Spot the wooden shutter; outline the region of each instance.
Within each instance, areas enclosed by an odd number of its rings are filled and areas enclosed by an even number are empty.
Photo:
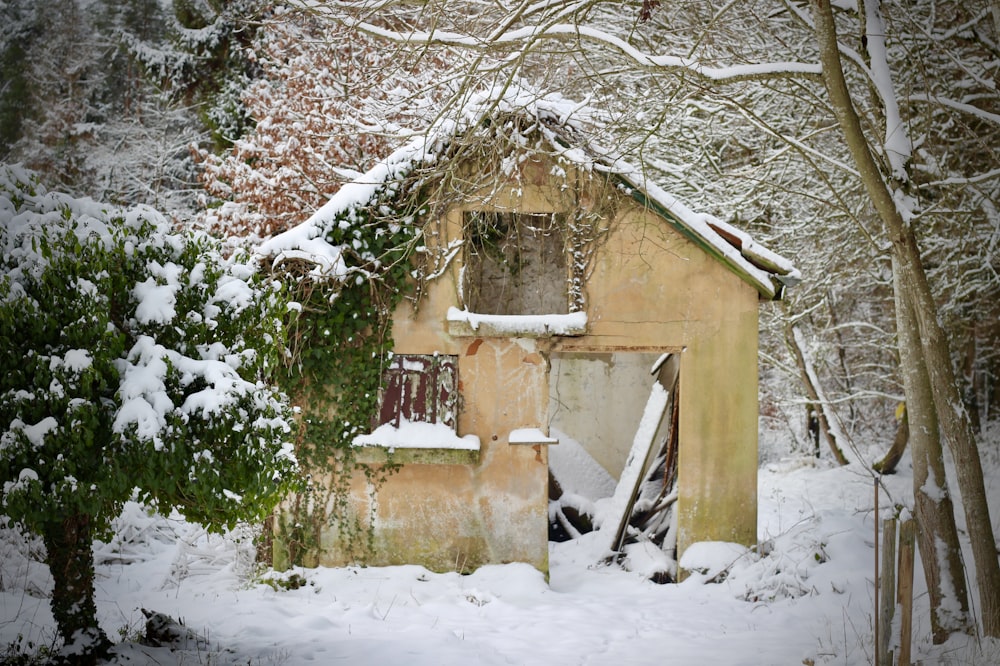
[[[395,354],[383,374],[382,391],[378,425],[391,424],[398,427],[403,419],[413,422],[441,423],[455,430],[458,416],[458,365],[456,356]]]

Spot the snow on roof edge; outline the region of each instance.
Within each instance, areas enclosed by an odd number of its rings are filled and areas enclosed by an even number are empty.
[[[430,148],[476,124],[489,113],[518,111],[555,122],[555,127],[540,123],[538,128],[561,157],[588,170],[596,168],[622,180],[633,199],[655,211],[686,237],[720,261],[769,300],[781,300],[784,288],[801,282],[801,274],[789,260],[758,243],[748,234],[711,215],[694,212],[678,199],[647,179],[644,173],[621,157],[602,149],[580,136],[567,136],[582,130],[575,117],[589,118],[593,115],[585,106],[558,95],[542,95],[524,86],[512,86],[501,90],[498,98],[494,91],[475,93],[468,100],[469,112],[459,121],[445,119],[429,128],[425,134],[416,136],[360,177],[342,186],[326,203],[304,222],[262,243],[257,250],[258,255],[271,258],[275,264],[287,259],[314,257],[314,274],[328,277],[339,273],[343,264],[339,249],[324,240],[324,227],[344,211],[370,203],[386,184],[401,177],[415,164],[436,156]]]
[[[305,258],[312,253],[319,273],[324,275],[328,267],[341,265],[340,249],[326,242],[324,238],[324,225],[332,222],[343,211],[368,204],[386,183],[399,178],[426,149],[431,135],[421,135],[412,139],[359,177],[345,184],[305,221],[261,243],[255,251],[259,256],[272,258],[275,264],[289,258]]]
[[[769,300],[781,300],[785,286],[793,286],[801,281],[801,274],[790,260],[758,243],[747,233],[709,214],[694,212],[677,198],[646,178],[644,172],[622,158],[610,158],[610,163],[602,165],[608,172],[621,180],[628,189],[627,195],[658,214],[686,237],[720,261],[757,290],[759,294]]]

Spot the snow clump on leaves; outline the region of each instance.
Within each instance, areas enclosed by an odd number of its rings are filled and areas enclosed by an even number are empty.
[[[261,277],[245,256],[222,257],[217,241],[198,233],[179,233],[159,213],[147,208],[120,209],[47,191],[27,171],[7,166],[0,168],[0,438],[0,476],[3,483],[2,511],[34,530],[61,513],[83,513],[99,519],[94,526],[103,530],[137,486],[143,499],[163,509],[178,507],[193,519],[220,527],[260,516],[272,506],[295,471],[288,402],[267,380],[281,362],[284,302],[280,286]]]
[[[43,538],[54,583],[51,605],[66,652],[78,663],[95,663],[111,645],[96,621],[92,540],[109,535],[113,520],[132,496],[162,512],[175,508],[214,531],[265,516],[297,480],[297,465],[290,441],[290,410],[287,397],[269,383],[284,350],[282,317],[287,307],[280,284],[261,277],[245,257],[222,257],[218,242],[201,233],[180,233],[160,214],[147,208],[122,209],[46,191],[33,175],[16,166],[0,166],[0,501],[0,513]]]
[[[66,652],[78,663],[95,663],[111,645],[96,621],[92,540],[107,536],[124,503],[133,497],[164,513],[175,508],[214,531],[266,516],[297,481],[288,398],[270,384],[283,352],[283,316],[288,307],[280,284],[260,276],[246,256],[223,257],[219,242],[202,233],[180,233],[155,210],[142,207],[122,209],[46,191],[31,174],[16,166],[0,167],[0,513],[43,538],[54,583],[51,605]]]

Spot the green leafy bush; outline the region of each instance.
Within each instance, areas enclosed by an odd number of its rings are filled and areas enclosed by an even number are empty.
[[[218,242],[203,234],[177,232],[165,218],[147,208],[119,209],[46,191],[31,175],[15,167],[0,167],[0,480],[3,484],[0,511],[44,539],[55,584],[52,606],[67,653],[100,654],[108,641],[97,625],[93,597],[92,539],[107,536],[111,522],[132,495],[163,512],[174,508],[216,530],[265,516],[298,479],[287,398],[271,384],[284,352],[286,300],[283,286],[258,274],[253,263],[240,256],[223,257]]]

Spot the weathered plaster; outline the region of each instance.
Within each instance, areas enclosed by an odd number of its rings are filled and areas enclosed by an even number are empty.
[[[656,352],[615,351],[611,352],[583,352],[553,353],[551,357],[549,425],[576,441],[615,479],[620,477],[632,445],[635,429],[641,418],[655,378],[650,371],[660,354]]]
[[[511,430],[530,427],[549,432],[549,360],[552,354],[680,353],[679,546],[710,538],[753,544],[756,536],[757,388],[757,291],[654,215],[624,196],[616,219],[607,221],[609,230],[597,249],[586,285],[588,334],[577,337],[533,339],[449,335],[445,316],[449,306],[461,307],[461,253],[426,288],[418,309],[405,302],[396,312],[393,334],[397,353],[458,355],[462,405],[457,434],[476,434],[483,444],[478,463],[466,465],[406,464],[375,492],[360,477],[354,480],[353,505],[359,516],[373,515],[373,550],[364,561],[372,565],[418,563],[437,570],[470,569],[485,563],[523,561],[548,571],[547,507],[548,445],[511,445],[506,441]],[[527,163],[521,184],[496,187],[489,204],[532,212],[571,211],[575,201],[598,201],[602,193],[569,191],[552,186],[545,163]],[[461,238],[462,211],[455,210],[429,227],[428,245],[446,248],[450,239]],[[353,557],[329,541],[322,564],[345,564]],[[629,442],[637,423],[621,423]],[[604,466],[619,470],[624,461]]]
[[[750,545],[756,541],[758,295],[755,290],[651,214],[635,206],[613,226],[587,287],[590,305],[589,336],[560,340],[555,348],[561,351],[677,351],[681,353],[679,460],[679,549],[701,540],[728,540]]]

